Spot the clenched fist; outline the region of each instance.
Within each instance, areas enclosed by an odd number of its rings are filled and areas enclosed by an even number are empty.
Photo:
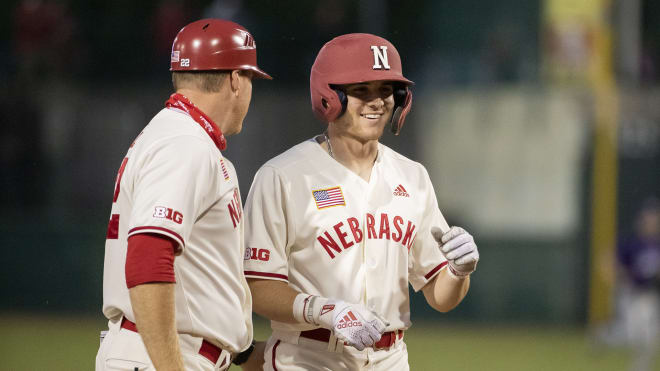
[[[331,299],[327,299],[320,297],[313,297],[311,304],[312,322],[327,329],[331,330],[334,336],[359,350],[363,349],[370,346],[379,341],[388,324],[387,321],[376,313],[359,304],[352,304],[339,300]]]
[[[472,236],[462,228],[458,227],[451,227],[444,235],[439,227],[434,227],[430,230],[434,238],[438,243],[441,252],[447,260],[451,273],[457,276],[467,276],[476,270],[477,263],[479,260],[479,252]]]

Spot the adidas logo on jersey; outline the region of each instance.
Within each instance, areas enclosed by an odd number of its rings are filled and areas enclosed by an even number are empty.
[[[394,196],[410,197],[410,196],[402,185],[400,183],[395,189],[393,193]]]
[[[362,324],[352,312],[353,311],[349,311],[339,322],[336,326],[337,329],[339,329],[351,327],[357,327],[362,326]]]

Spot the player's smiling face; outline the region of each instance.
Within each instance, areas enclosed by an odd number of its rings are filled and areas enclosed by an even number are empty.
[[[372,140],[377,140],[382,134],[385,126],[390,120],[394,104],[393,91],[393,87],[391,81],[369,81],[369,82],[344,85],[341,87],[347,93],[347,105],[346,112],[335,121],[336,127],[350,135],[365,141]]]

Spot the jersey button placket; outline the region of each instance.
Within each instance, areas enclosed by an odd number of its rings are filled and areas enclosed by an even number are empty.
[[[377,183],[377,164],[374,164],[370,180],[367,187],[367,191],[365,195],[362,214],[363,218],[362,227],[364,237],[362,245],[363,258],[362,263],[365,274],[364,291],[364,298],[366,306],[371,309],[374,307],[374,303],[371,297],[372,293],[370,289],[371,285],[371,281],[373,276],[372,272],[377,268],[377,258],[372,255],[370,250],[369,237],[367,225],[367,213],[371,213],[375,219],[376,213],[372,209],[370,200],[374,195],[374,187]]]
[[[368,254],[367,246],[368,234],[367,226],[366,228],[368,208],[364,207],[362,214],[362,230],[363,238],[360,246],[362,250],[362,261],[361,263],[365,273],[364,276],[364,293],[363,291],[364,302],[367,307],[370,307],[371,303],[369,296],[369,292],[368,288],[369,286],[370,266],[366,264],[367,259],[369,259]]]

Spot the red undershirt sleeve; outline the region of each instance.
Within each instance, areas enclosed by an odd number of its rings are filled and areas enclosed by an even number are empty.
[[[144,233],[133,235],[128,238],[128,243],[125,270],[125,275],[127,286],[129,289],[138,285],[151,282],[176,282],[174,271],[174,258],[178,243],[165,235]]]

